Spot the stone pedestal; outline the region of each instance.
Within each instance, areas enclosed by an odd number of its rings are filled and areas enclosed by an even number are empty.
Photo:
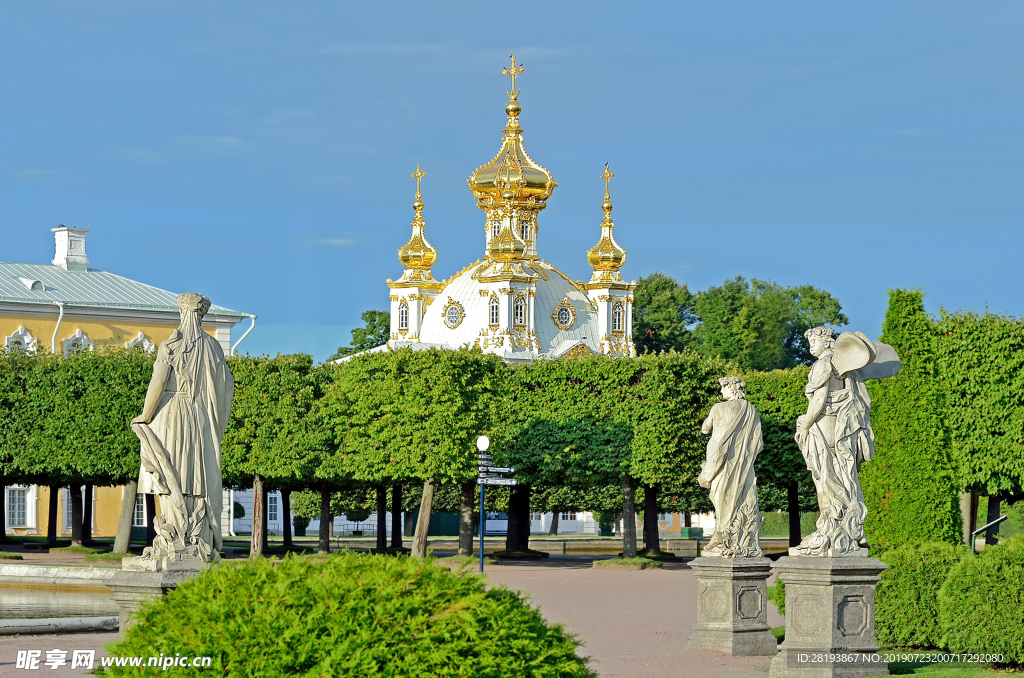
[[[133,622],[131,616],[138,607],[148,600],[162,596],[174,589],[183,581],[201,573],[197,570],[155,571],[136,571],[122,570],[104,582],[114,593],[113,598],[120,608],[119,624],[122,634]]]
[[[771,656],[777,653],[777,641],[770,632],[767,622],[767,603],[766,580],[769,575],[772,563],[768,558],[740,558],[700,557],[690,562],[698,580],[698,626],[688,640],[687,649],[710,649],[733,655],[758,656]]]
[[[888,674],[887,665],[878,654],[879,648],[875,642],[875,588],[880,573],[888,567],[880,560],[866,556],[866,549],[856,554],[840,557],[791,556],[780,559],[775,565],[786,588],[786,637],[770,667],[769,678],[858,678]]]

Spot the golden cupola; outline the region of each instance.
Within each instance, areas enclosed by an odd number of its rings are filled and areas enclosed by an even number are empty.
[[[610,199],[610,180],[614,175],[606,164],[604,173],[600,177],[606,181],[606,189],[602,206],[604,216],[601,225],[601,235],[597,244],[589,250],[587,255],[588,261],[594,270],[590,283],[618,283],[623,281],[619,270],[626,260],[626,251],[620,247],[614,238],[613,230],[614,226],[611,216],[613,205]]]
[[[546,202],[557,185],[549,171],[534,161],[525,151],[519,121],[521,106],[517,100],[520,90],[516,89],[516,77],[525,71],[512,55],[510,67],[504,69],[503,74],[511,79],[511,89],[508,93],[509,100],[505,107],[507,122],[499,152],[491,161],[475,170],[467,181],[480,209],[486,212],[487,257],[507,261],[514,259],[536,259],[537,214],[546,207]]]
[[[424,233],[425,222],[422,213],[424,207],[421,190],[421,181],[426,174],[418,164],[416,171],[411,175],[417,182],[416,196],[413,205],[415,216],[412,224],[412,234],[410,239],[403,247],[398,250],[398,256],[405,270],[402,276],[397,282],[422,287],[438,286],[439,282],[434,279],[430,269],[437,260],[438,252],[427,240]]]

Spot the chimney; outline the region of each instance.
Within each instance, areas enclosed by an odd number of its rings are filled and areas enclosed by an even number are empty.
[[[52,264],[63,268],[68,271],[82,272],[87,271],[89,262],[86,255],[85,244],[87,229],[69,228],[62,225],[55,229],[51,229],[55,235],[56,251]]]

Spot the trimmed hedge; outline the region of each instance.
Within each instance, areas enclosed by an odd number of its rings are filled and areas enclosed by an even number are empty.
[[[211,674],[229,676],[340,675],[411,676],[480,676],[591,677],[586,659],[576,655],[579,642],[559,625],[547,624],[537,609],[528,605],[521,593],[502,587],[486,588],[482,577],[466,572],[453,572],[428,560],[347,554],[320,559],[290,556],[281,561],[262,559],[216,566],[164,597],[144,606],[122,640],[108,647],[113,656],[199,655],[212,657]],[[195,675],[197,669],[170,667],[165,675]],[[110,668],[111,675],[138,675],[138,668]]]
[[[876,591],[876,641],[884,648],[925,648],[941,646],[943,633],[939,621],[938,593],[951,569],[967,554],[966,547],[940,542],[931,542],[920,544],[908,544],[885,553],[880,557],[890,568],[882,573]]]
[[[939,611],[944,643],[949,651],[959,653],[987,653],[1002,654],[1004,663],[1024,663],[1024,535],[1017,535],[995,546],[987,546],[978,556],[964,558],[951,571],[939,593]]]

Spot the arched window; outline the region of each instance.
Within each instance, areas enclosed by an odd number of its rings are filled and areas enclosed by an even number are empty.
[[[529,236],[529,222],[525,220],[520,220],[519,224],[520,230],[520,239],[526,242]]]
[[[514,309],[514,325],[519,326],[525,325],[525,300],[521,297],[515,298]]]
[[[612,316],[612,327],[613,331],[619,332],[623,331],[623,307],[618,303],[613,307]]]
[[[493,220],[491,226],[491,237],[494,238],[498,237],[500,230],[500,220]]]
[[[499,324],[499,299],[495,296],[490,297],[489,310],[490,325],[495,326]]]
[[[409,310],[407,302],[403,301],[399,307],[399,330],[407,330],[409,325]]]

